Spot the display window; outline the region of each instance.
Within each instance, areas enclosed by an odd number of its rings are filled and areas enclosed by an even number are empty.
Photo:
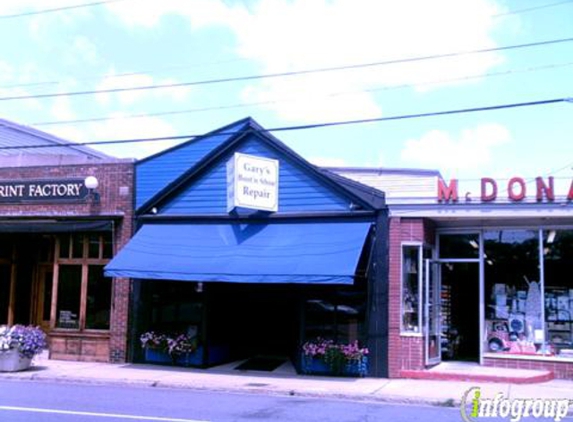
[[[110,321],[112,286],[111,279],[103,276],[103,268],[112,256],[110,234],[76,234],[64,235],[57,238],[56,247],[56,276],[53,290],[56,294],[55,299],[55,313],[52,324],[55,328],[70,330],[110,330]]]
[[[401,302],[402,309],[401,330],[402,333],[421,333],[422,329],[421,324],[421,301],[422,269],[423,267],[421,254],[422,248],[420,243],[415,245],[402,245],[402,279]]]
[[[573,358],[572,320],[571,313],[573,302],[573,282],[566,276],[573,267],[573,231],[569,230],[511,230],[484,231],[485,334],[484,343],[484,353],[496,355],[539,356],[558,358]]]

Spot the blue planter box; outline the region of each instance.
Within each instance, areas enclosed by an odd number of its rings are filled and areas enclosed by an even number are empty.
[[[228,356],[227,348],[216,346],[210,346],[208,352],[207,361],[204,360],[204,350],[202,346],[199,346],[194,352],[175,355],[171,356],[167,352],[155,349],[148,348],[144,349],[144,358],[147,363],[165,364],[170,365],[192,367],[198,367],[220,363],[224,362]]]
[[[328,364],[322,359],[301,355],[301,372],[305,374],[338,376],[342,376],[363,377],[367,375],[368,371],[368,356],[356,361],[347,362],[345,366],[337,371]]]

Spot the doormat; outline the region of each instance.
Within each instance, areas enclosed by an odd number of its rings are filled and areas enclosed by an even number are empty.
[[[281,365],[287,360],[283,358],[269,357],[260,356],[251,358],[239,365],[233,369],[240,370],[249,370],[268,371],[272,371],[277,368]]]

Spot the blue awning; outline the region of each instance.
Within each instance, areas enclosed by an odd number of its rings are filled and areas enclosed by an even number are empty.
[[[371,223],[364,222],[300,223],[274,223],[268,224],[145,224],[105,268],[105,276],[145,279],[181,280],[203,282],[276,283],[352,284],[360,257]]]

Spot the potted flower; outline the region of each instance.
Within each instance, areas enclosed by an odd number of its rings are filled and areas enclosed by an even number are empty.
[[[146,361],[152,363],[159,363],[174,364],[187,366],[202,365],[202,354],[198,347],[196,337],[183,334],[166,334],[150,331],[143,333],[140,337],[141,346],[144,350]]]
[[[350,343],[336,343],[332,340],[317,338],[316,340],[305,342],[302,347],[301,360],[301,372],[308,374],[339,375],[350,376],[358,376],[362,377],[366,375],[368,371],[368,349],[364,347],[360,347],[358,341]]]
[[[46,335],[39,327],[31,326],[16,325],[9,327],[4,325],[0,327],[0,372],[20,371],[29,368],[32,358],[37,354],[41,353],[47,346]]]

